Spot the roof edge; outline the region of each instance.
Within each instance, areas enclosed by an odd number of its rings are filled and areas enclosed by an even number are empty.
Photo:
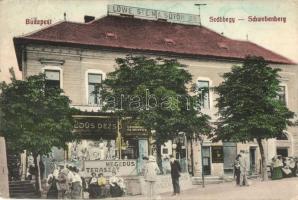
[[[29,38],[15,37],[13,38],[19,69],[21,72],[22,70],[22,63],[21,59],[22,53],[22,48],[31,42],[41,45],[60,46],[66,47],[83,48],[89,48],[97,50],[103,49],[117,51],[122,51],[126,50],[133,51],[136,53],[138,52],[157,53],[170,55],[175,56],[179,56],[183,55],[189,57],[196,58],[215,59],[229,61],[233,62],[238,61],[243,61],[244,59],[245,58],[231,57],[228,58],[223,56],[207,55],[201,55],[185,53],[175,53],[168,51],[164,51],[148,50],[132,48],[120,47],[103,46],[88,44],[80,44],[73,42],[64,42],[60,41],[60,42],[56,41],[40,40]],[[286,58],[284,58],[290,61],[288,62],[282,62],[270,60],[266,60],[268,63],[273,64],[293,65],[297,65],[298,64],[294,62]]]

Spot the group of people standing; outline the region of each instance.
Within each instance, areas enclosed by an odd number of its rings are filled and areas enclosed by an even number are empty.
[[[66,198],[77,199],[82,198],[82,190],[85,186],[85,182],[83,177],[79,174],[79,170],[75,167],[71,166],[64,167],[62,164],[60,167],[55,169],[53,173],[48,176],[48,178],[47,182],[50,187],[47,194],[47,198],[52,199],[62,199]]]
[[[294,158],[290,157],[284,157],[284,159],[281,155],[277,155],[272,158],[271,166],[270,167],[271,175],[271,179],[274,180],[275,180],[288,177],[297,176],[297,167],[298,163],[297,162]]]
[[[239,152],[241,153],[237,155],[235,160],[234,163],[234,177],[236,177],[236,185],[239,186],[249,186],[248,180],[247,178],[248,168],[248,164],[246,158],[245,160],[244,152],[242,151]]]
[[[121,177],[117,177],[115,172],[112,172],[112,176],[106,179],[102,173],[99,173],[97,177],[96,173],[91,173],[91,178],[87,181],[80,175],[79,170],[75,167],[69,166],[65,167],[62,165],[56,168],[53,173],[48,176],[47,182],[49,186],[49,189],[47,194],[47,198],[54,199],[61,199],[68,198],[75,199],[79,199],[84,198],[83,191],[88,191],[90,199],[110,197],[118,197],[122,196],[125,192],[125,186],[124,181]],[[157,175],[161,172],[157,164],[155,157],[151,155],[151,156],[142,158],[146,161],[143,169],[143,173],[146,184],[147,192],[147,196],[151,199],[156,197],[156,190],[155,186],[157,181]],[[180,195],[180,187],[179,180],[181,172],[181,167],[178,161],[171,155],[169,160],[170,162],[170,169],[173,188],[173,195]]]
[[[154,156],[150,155],[149,157],[145,157],[142,159],[146,160],[143,170],[144,179],[147,185],[146,184],[147,191],[147,195],[149,200],[156,198],[156,190],[155,185],[157,180],[157,176],[160,172],[160,170],[157,164],[156,160]],[[179,195],[180,193],[179,176],[180,178],[181,168],[179,163],[171,154],[170,159],[171,176],[173,188],[173,195]]]
[[[125,186],[123,178],[117,177],[115,172],[112,172],[112,176],[108,179],[100,172],[97,177],[96,173],[92,173],[92,174],[89,180],[80,175],[79,170],[75,167],[69,166],[65,167],[62,165],[54,169],[52,174],[49,175],[47,179],[47,183],[49,187],[47,195],[47,199],[80,199],[84,198],[84,191],[89,192],[89,199],[101,198],[110,197],[108,196],[114,197],[118,197],[122,196],[125,192]]]

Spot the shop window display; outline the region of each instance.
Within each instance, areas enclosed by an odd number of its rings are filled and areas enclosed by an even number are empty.
[[[117,149],[116,145],[115,140],[105,140],[102,139],[98,140],[81,140],[77,142],[69,143],[70,158],[68,158],[72,161],[78,161],[101,160],[112,160],[117,158]],[[138,157],[138,140],[137,140],[129,139],[131,140],[127,140],[123,141],[122,147],[121,151],[122,159],[137,159]]]
[[[81,140],[77,142],[69,143],[70,158],[68,158],[72,161],[80,161],[99,160],[108,160],[115,159],[116,156],[115,151],[116,150],[115,145],[115,140],[105,140],[102,139],[98,140]]]

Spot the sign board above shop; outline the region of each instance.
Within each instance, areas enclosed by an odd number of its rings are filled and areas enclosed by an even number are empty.
[[[199,15],[188,14],[182,13],[170,12],[152,9],[133,7],[121,5],[111,4],[113,5],[108,5],[108,15],[125,15],[132,16],[136,18],[148,19],[153,20],[165,20],[169,22],[186,24],[199,25]]]
[[[79,134],[82,136],[93,137],[114,138],[116,137],[118,129],[117,126],[118,122],[116,117],[108,116],[93,116],[79,115],[75,115],[73,116],[74,120],[74,132]],[[134,136],[144,137],[148,137],[148,130],[143,127],[136,125],[134,121],[128,120],[122,120],[122,121],[119,125],[119,130],[123,136],[129,136],[136,137]]]

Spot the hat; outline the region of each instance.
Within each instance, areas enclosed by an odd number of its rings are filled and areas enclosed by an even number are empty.
[[[68,170],[64,168],[65,169],[61,170],[61,174],[62,172],[63,174],[67,175],[69,171]]]
[[[154,156],[150,155],[149,157],[149,161],[156,161]]]
[[[148,157],[147,156],[143,156],[143,160],[148,160]]]

